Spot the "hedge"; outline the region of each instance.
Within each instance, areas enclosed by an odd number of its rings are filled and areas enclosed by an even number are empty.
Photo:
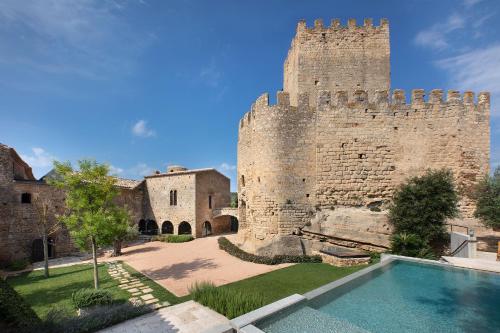
[[[170,243],[177,243],[188,242],[194,240],[194,237],[191,235],[157,235],[159,236],[155,236],[151,239],[154,241],[160,241]]]
[[[28,331],[31,327],[35,327],[41,324],[41,320],[32,309],[16,291],[4,280],[0,277],[0,331],[13,332],[21,332]]]
[[[244,251],[232,243],[225,237],[220,237],[218,240],[219,248],[236,257],[242,260],[255,263],[270,265],[275,265],[283,263],[319,263],[323,261],[319,255],[310,256],[306,255],[299,256],[287,255],[276,255],[272,257],[261,256],[248,253]]]

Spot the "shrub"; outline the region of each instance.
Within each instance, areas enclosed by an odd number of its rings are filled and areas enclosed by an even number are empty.
[[[138,306],[127,303],[120,304],[104,305],[99,311],[89,314],[77,317],[69,315],[65,312],[58,309],[52,309],[48,314],[44,323],[37,332],[50,333],[56,332],[73,333],[87,333],[96,331],[136,317],[152,311],[151,307],[142,305]]]
[[[398,254],[404,254],[398,251],[404,251],[405,255],[415,256],[432,251],[439,255],[443,250],[447,239],[445,224],[446,219],[454,217],[459,213],[457,207],[458,195],[455,189],[452,172],[446,170],[430,171],[420,177],[414,177],[410,179],[396,190],[389,212],[389,218],[394,227],[395,235],[392,239],[392,252]],[[402,238],[402,234],[407,235]]]
[[[4,280],[0,277],[0,326],[2,332],[6,331],[19,332],[23,332],[29,330],[30,327],[36,327],[41,324],[41,320],[32,309],[16,291]]]
[[[198,302],[231,319],[263,306],[265,304],[262,295],[254,293],[248,293],[225,288],[218,288],[208,281],[196,284],[190,288],[190,293],[193,299]]]
[[[160,241],[170,243],[177,243],[188,242],[194,240],[194,237],[191,235],[172,235],[168,234],[170,235],[160,235],[152,237],[153,242],[154,241]]]
[[[86,308],[98,305],[107,305],[113,303],[113,299],[111,293],[105,290],[87,289],[80,289],[72,294],[72,302],[75,308],[79,309]]]
[[[485,226],[497,229],[500,228],[500,167],[497,167],[494,172],[493,176],[486,176],[477,186],[473,194],[473,197],[476,201],[476,209],[474,213],[475,217],[479,218]]]
[[[192,241],[195,238],[191,235],[167,235],[164,241],[170,243],[179,243]]]
[[[274,265],[284,263],[318,263],[322,262],[321,257],[317,255],[313,256],[309,256],[305,255],[301,256],[283,255],[278,255],[271,257],[261,256],[248,253],[244,251],[232,243],[225,237],[219,237],[218,240],[219,248],[236,257],[242,260],[256,263],[270,265]]]
[[[24,269],[31,263],[26,259],[20,259],[12,262],[7,268],[8,270],[13,271],[19,271]]]

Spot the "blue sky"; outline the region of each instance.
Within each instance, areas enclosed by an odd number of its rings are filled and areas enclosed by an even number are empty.
[[[180,164],[190,168],[215,167],[232,178],[232,187],[235,188],[237,129],[239,119],[262,92],[268,91],[274,99],[275,91],[282,88],[283,63],[299,19],[305,19],[310,26],[315,18],[331,19],[340,18],[344,25],[351,16],[360,22],[369,16],[377,23],[381,17],[389,18],[391,33],[391,69],[392,89],[437,88],[492,92],[492,165],[500,165],[500,112],[496,111],[500,98],[500,2],[495,0],[435,1],[331,1],[265,0],[245,1],[75,0],[59,1],[1,0],[0,6],[0,142],[13,147],[31,164],[38,178],[51,169],[52,159],[76,161],[87,156],[110,164],[119,177],[139,178],[156,170],[164,170],[168,164]]]

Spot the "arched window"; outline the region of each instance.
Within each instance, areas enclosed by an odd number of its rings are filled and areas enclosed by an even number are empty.
[[[209,207],[211,210],[212,206],[212,197],[210,194],[208,198]]]
[[[177,203],[177,190],[174,190],[173,193],[173,203],[176,207]]]
[[[241,186],[244,187],[245,185],[245,179],[244,175],[241,175]]]
[[[172,206],[174,202],[173,197],[174,199],[173,194],[173,190],[171,190],[170,193],[170,206]]]
[[[22,193],[21,196],[21,203],[25,203],[30,204],[31,202],[31,193]]]
[[[181,235],[186,234],[190,234],[192,233],[191,229],[191,225],[188,222],[184,221],[180,223],[178,227],[178,234]]]

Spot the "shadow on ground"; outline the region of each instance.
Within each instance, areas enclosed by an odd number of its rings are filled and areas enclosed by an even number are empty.
[[[129,250],[125,249],[123,252],[122,256],[125,256],[137,254],[151,252],[157,251],[161,249],[161,247],[157,246],[150,246],[148,247],[138,248]]]
[[[178,263],[158,269],[150,270],[144,270],[143,272],[147,275],[154,279],[168,279],[166,278],[180,279],[188,276],[192,272],[197,271],[201,269],[210,269],[219,267],[214,263],[212,259],[205,259],[197,258],[189,262]]]

